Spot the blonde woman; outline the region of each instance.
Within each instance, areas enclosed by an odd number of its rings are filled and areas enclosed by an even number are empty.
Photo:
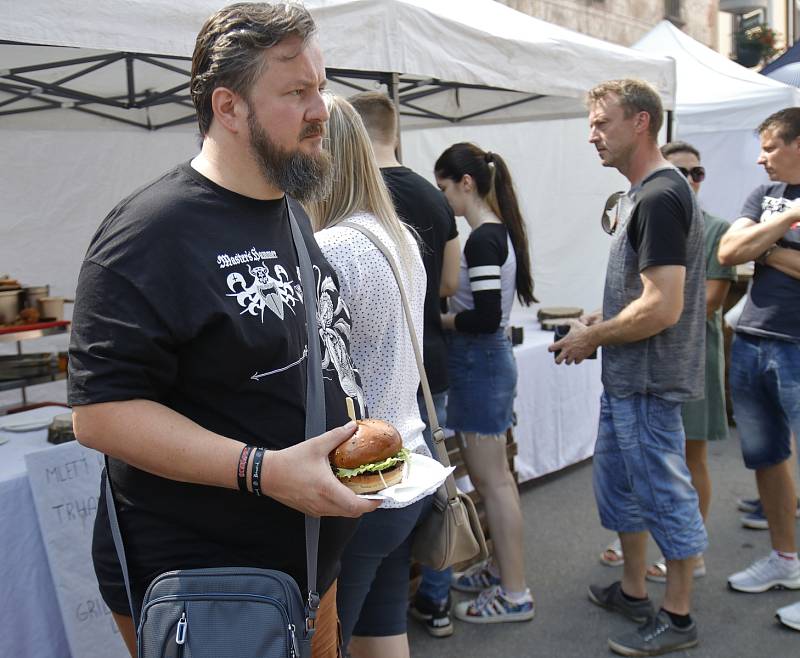
[[[326,100],[329,111],[329,147],[333,163],[333,187],[328,199],[308,205],[320,248],[339,276],[340,294],[352,313],[351,351],[362,380],[370,416],[386,419],[398,429],[408,450],[429,455],[422,433],[424,428],[416,401],[419,377],[397,283],[387,261],[374,244],[357,230],[339,224],[347,220],[369,229],[389,249],[399,266],[402,282],[409,300],[418,341],[422,343],[423,307],[427,280],[416,241],[409,230],[399,221],[375,160],[363,122],[348,101],[330,94]],[[337,602],[344,644],[353,658],[408,658],[409,652],[406,631],[406,615],[410,560],[410,535],[427,507],[426,499],[401,509],[381,509],[366,516],[344,553],[338,584]]]

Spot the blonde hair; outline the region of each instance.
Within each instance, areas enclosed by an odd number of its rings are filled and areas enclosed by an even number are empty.
[[[330,114],[327,145],[332,161],[332,177],[331,192],[325,199],[307,202],[306,209],[313,222],[316,231],[332,227],[360,212],[372,213],[397,246],[401,259],[400,267],[409,272],[412,254],[408,239],[409,229],[399,219],[375,159],[367,132],[360,116],[348,101],[331,93],[325,93],[325,100]]]
[[[650,116],[649,131],[650,135],[656,139],[663,122],[663,106],[659,95],[653,86],[642,80],[632,79],[609,80],[597,85],[588,92],[587,101],[590,106],[612,94],[616,96],[624,112],[624,116],[628,118],[639,112],[645,112]]]

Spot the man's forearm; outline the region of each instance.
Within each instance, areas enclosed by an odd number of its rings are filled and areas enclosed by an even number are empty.
[[[244,443],[208,431],[182,415],[158,403],[145,400],[131,400],[74,407],[73,414],[76,436],[80,442],[147,472],[173,480],[234,489],[238,488],[237,467]],[[356,517],[375,509],[380,501],[362,500],[334,477],[328,457],[329,453],[354,433],[357,424],[349,423],[318,436],[279,450],[269,451],[263,458],[260,489],[263,493],[289,507],[312,516],[333,516]],[[251,460],[247,476],[253,472]]]
[[[659,310],[655,301],[640,297],[632,302],[616,316],[607,320],[589,326],[587,330],[593,342],[598,346],[624,344],[646,339],[659,333],[672,324]]]
[[[163,405],[149,400],[128,400],[75,407],[73,413],[76,435],[81,443],[147,472],[166,478],[185,482],[230,488],[237,488],[236,467],[244,443],[208,431],[187,418]]]
[[[779,247],[770,253],[766,260],[765,264],[776,269],[793,278],[800,279],[800,251],[793,249]]]
[[[799,220],[796,209],[791,209],[767,221],[759,223],[754,223],[750,220],[737,220],[721,239],[718,254],[719,262],[724,265],[737,265],[754,260],[760,256],[783,236],[793,223]]]

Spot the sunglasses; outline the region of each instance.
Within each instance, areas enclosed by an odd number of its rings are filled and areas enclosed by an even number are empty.
[[[705,178],[705,168],[701,166],[697,166],[690,169],[687,169],[683,167],[676,167],[686,178],[692,177],[691,178],[694,182],[698,183],[702,182]]]
[[[601,218],[601,227],[608,235],[613,235],[616,229],[619,220],[620,204],[619,202],[621,198],[626,193],[623,191],[618,191],[611,194],[606,201],[604,209]],[[615,210],[613,219],[609,216],[612,210]]]

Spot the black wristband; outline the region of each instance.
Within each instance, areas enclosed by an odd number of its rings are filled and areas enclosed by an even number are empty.
[[[251,453],[254,449],[254,446],[247,445],[242,448],[237,469],[237,480],[238,488],[241,492],[248,493],[247,484],[247,469]]]
[[[260,447],[255,449],[251,479],[252,491],[256,496],[261,496],[262,494],[260,486],[261,470],[262,462],[265,451],[264,447]]]

